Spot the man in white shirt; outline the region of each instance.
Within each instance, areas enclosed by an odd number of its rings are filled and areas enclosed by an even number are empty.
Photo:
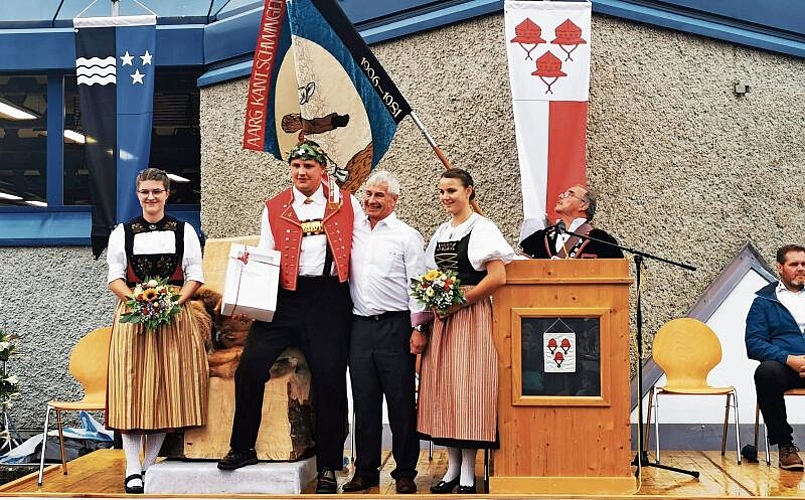
[[[395,480],[397,494],[415,493],[417,489],[414,481],[419,453],[419,442],[416,432],[415,384],[415,358],[427,345],[426,327],[431,315],[407,293],[412,279],[425,273],[423,238],[418,231],[399,220],[393,212],[400,195],[399,182],[390,173],[381,171],[372,175],[367,181],[363,199],[366,216],[356,226],[351,257],[350,292],[354,304],[349,363],[356,422],[356,469],[353,478],[342,487],[345,492],[362,491],[379,484],[379,468],[381,464],[382,402],[385,395],[393,438],[392,451],[397,467],[390,473]]]
[[[352,308],[348,283],[351,245],[355,224],[363,219],[363,211],[354,196],[342,192],[325,173],[329,158],[319,145],[304,139],[291,150],[288,160],[293,185],[266,202],[261,218],[260,248],[275,249],[281,251],[280,282],[275,315],[271,323],[255,321],[246,342],[235,376],[235,412],[229,452],[218,464],[218,469],[231,470],[257,463],[255,445],[261,420],[265,384],[269,378],[269,367],[288,346],[300,346],[311,369],[315,417],[315,433],[318,476],[316,493],[331,494],[337,492],[336,470],[342,470],[347,408],[346,376]]]
[[[805,310],[805,248],[799,245],[785,245],[778,250],[776,267],[780,280],[776,283],[771,283],[758,291],[746,319],[745,339],[748,357],[760,361],[754,375],[758,405],[765,421],[770,444],[777,444],[779,452],[779,468],[803,471],[803,463],[792,440],[793,430],[787,420],[784,391],[794,388],[805,388]]]

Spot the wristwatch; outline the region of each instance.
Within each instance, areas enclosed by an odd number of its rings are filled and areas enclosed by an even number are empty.
[[[428,325],[426,324],[418,324],[413,327],[413,329],[425,335],[427,334],[428,330]]]

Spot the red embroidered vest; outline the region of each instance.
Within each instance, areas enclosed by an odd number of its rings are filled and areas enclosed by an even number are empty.
[[[280,285],[286,290],[296,290],[299,262],[303,233],[301,223],[292,207],[293,195],[292,188],[288,188],[276,196],[266,201],[270,226],[275,243],[275,249],[281,252],[281,262]],[[341,206],[333,210],[327,202],[323,219],[324,230],[332,253],[336,271],[340,282],[347,281],[349,274],[349,264],[352,240],[354,214],[350,194],[342,191]],[[329,190],[323,183],[324,197],[328,198]]]

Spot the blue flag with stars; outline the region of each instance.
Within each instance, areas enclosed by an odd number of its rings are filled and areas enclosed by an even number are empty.
[[[152,15],[138,16],[99,17],[74,19],[76,49],[76,71],[81,107],[81,124],[86,137],[85,148],[91,185],[92,213],[92,230],[91,235],[93,254],[97,258],[106,246],[109,234],[117,223],[126,221],[140,214],[141,210],[136,194],[136,178],[140,170],[148,167],[150,152],[152,127],[156,42],[156,17]]]

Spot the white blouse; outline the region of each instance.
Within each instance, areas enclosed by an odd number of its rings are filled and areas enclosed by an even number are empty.
[[[425,264],[430,269],[436,269],[435,252],[436,243],[442,241],[452,241],[459,240],[472,231],[468,247],[468,258],[473,268],[477,271],[485,271],[487,261],[500,260],[507,264],[515,258],[515,252],[505,239],[497,226],[490,220],[474,212],[469,218],[457,227],[452,227],[449,220],[442,224],[434,233],[426,250]]]
[[[184,273],[185,281],[196,281],[200,283],[204,282],[202,267],[202,256],[200,243],[193,226],[184,222],[184,252],[181,265]],[[134,235],[133,250],[134,255],[165,254],[171,254],[176,252],[175,237],[173,231],[150,231]],[[108,277],[108,283],[120,279],[126,280],[127,260],[125,250],[125,234],[123,224],[118,224],[110,236],[107,251]]]

